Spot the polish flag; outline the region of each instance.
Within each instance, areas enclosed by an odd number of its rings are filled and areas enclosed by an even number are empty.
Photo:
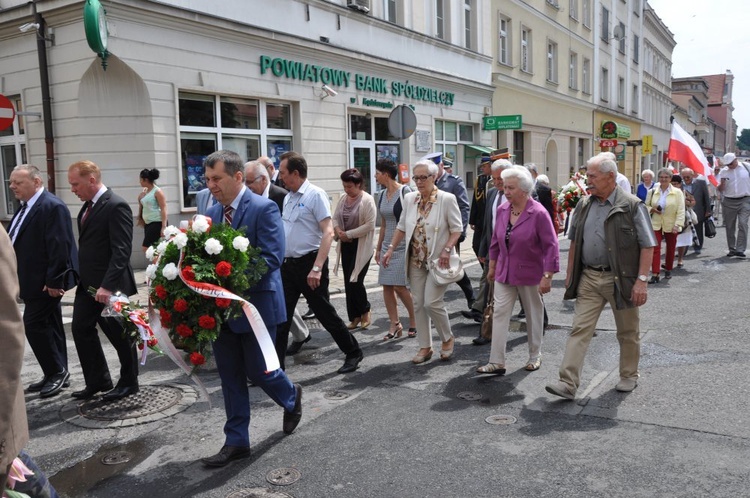
[[[704,175],[714,186],[718,186],[718,182],[714,176],[713,171],[706,158],[700,146],[690,134],[689,134],[674,121],[672,125],[671,135],[667,157],[670,160],[680,161],[696,173]]]

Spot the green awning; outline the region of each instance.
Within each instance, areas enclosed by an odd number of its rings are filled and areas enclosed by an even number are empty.
[[[483,155],[491,155],[494,149],[493,148],[476,145],[464,145],[465,160],[474,159]]]

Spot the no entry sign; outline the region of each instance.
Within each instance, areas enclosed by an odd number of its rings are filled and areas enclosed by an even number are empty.
[[[16,114],[12,102],[8,98],[3,95],[0,95],[0,131],[4,130],[12,126]]]

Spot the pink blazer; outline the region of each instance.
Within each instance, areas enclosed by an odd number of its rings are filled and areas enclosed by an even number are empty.
[[[509,202],[505,202],[497,208],[495,229],[492,238],[489,254],[490,260],[496,260],[495,281],[515,286],[525,286],[538,285],[544,272],[559,272],[559,253],[558,238],[549,215],[544,206],[530,198],[511,232],[509,244],[506,248],[505,236],[511,209]]]

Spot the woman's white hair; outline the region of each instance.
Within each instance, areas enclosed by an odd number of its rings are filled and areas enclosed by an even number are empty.
[[[643,180],[643,176],[647,174],[650,174],[652,178],[652,181],[655,177],[655,175],[653,171],[649,169],[646,169],[641,172],[641,177]]]
[[[544,185],[549,186],[549,179],[547,175],[541,174],[539,175],[538,175],[536,179],[537,183],[540,183]]]
[[[526,167],[517,165],[511,167],[504,170],[501,174],[501,176],[504,182],[512,178],[517,179],[519,187],[523,192],[529,193],[533,190],[534,182],[530,172]]]
[[[432,175],[436,175],[438,172],[438,167],[433,161],[429,160],[421,160],[414,164],[412,169],[412,173],[419,167],[423,166],[427,168],[428,174]]]

